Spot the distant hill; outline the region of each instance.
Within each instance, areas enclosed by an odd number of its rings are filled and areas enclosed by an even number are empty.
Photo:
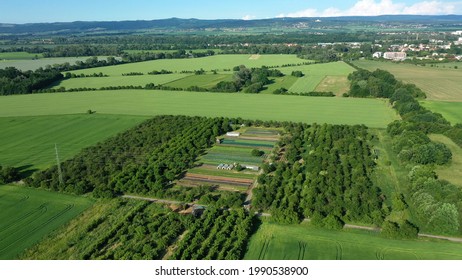
[[[416,24],[420,26],[442,26],[462,29],[462,15],[427,16],[411,15],[386,15],[382,16],[365,17],[361,16],[318,18],[279,18],[255,20],[247,20],[225,19],[214,20],[184,19],[174,18],[157,20],[117,21],[106,21],[102,22],[94,21],[88,21],[45,23],[17,24],[0,23],[0,35],[21,35],[60,34],[93,33],[139,32],[153,30],[164,31],[189,31],[213,29],[269,28],[318,29],[328,28],[337,29],[341,29],[350,24],[382,24],[405,25]]]

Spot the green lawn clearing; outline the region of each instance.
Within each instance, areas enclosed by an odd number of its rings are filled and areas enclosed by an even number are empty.
[[[445,118],[453,124],[462,123],[462,102],[451,102],[435,101],[431,101],[425,100],[427,101],[421,101],[421,105],[434,112],[442,114]]]
[[[436,169],[439,178],[446,180],[462,188],[462,148],[455,144],[452,140],[445,136],[440,134],[432,134],[429,136],[432,141],[439,142],[444,144],[451,150],[452,154],[452,158],[451,162],[447,165],[441,166],[437,166]]]

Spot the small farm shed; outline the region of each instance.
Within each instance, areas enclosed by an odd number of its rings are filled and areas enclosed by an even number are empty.
[[[260,167],[258,166],[249,165],[245,165],[245,168],[250,170],[259,171],[260,169]]]
[[[240,137],[240,133],[238,132],[229,132],[225,135],[227,136],[232,137]]]

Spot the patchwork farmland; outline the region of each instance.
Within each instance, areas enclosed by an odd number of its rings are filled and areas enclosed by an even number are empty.
[[[262,164],[272,153],[274,147],[282,131],[278,129],[260,128],[251,127],[249,128],[242,128],[235,132],[216,139],[217,143],[202,156],[199,159],[196,167],[189,170],[184,177],[178,183],[178,185],[187,187],[206,186],[214,187],[220,190],[229,190],[234,191],[247,192],[256,179]],[[255,155],[252,151],[259,151],[262,155]]]

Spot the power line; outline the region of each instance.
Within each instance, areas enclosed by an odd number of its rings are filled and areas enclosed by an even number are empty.
[[[64,183],[61,167],[58,151],[57,145],[55,142],[55,148],[56,156],[58,171],[60,185],[64,185]]]

